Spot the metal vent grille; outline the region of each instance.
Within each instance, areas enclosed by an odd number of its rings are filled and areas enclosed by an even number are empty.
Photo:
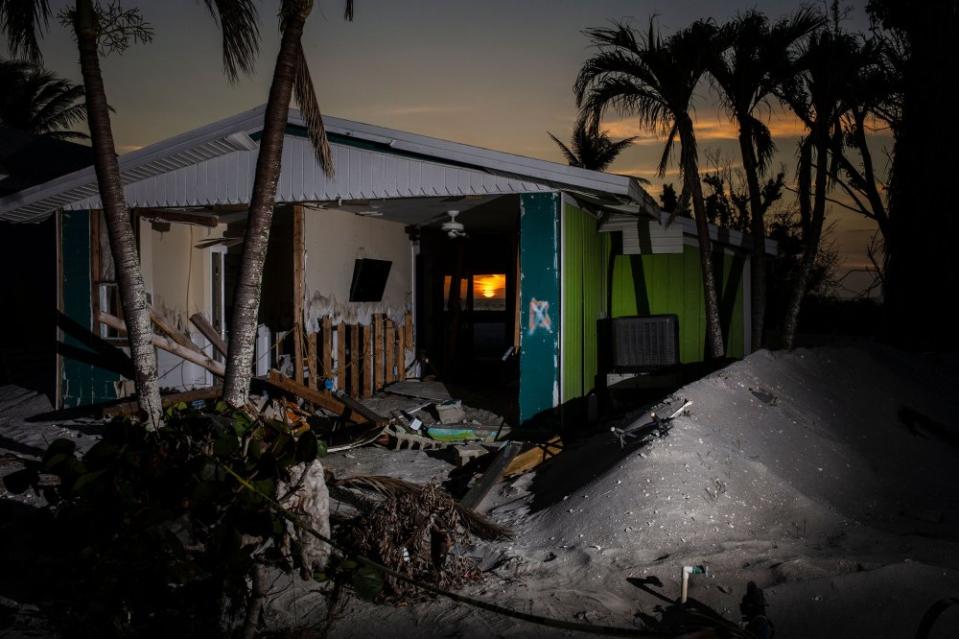
[[[646,370],[677,365],[679,363],[678,320],[677,315],[657,315],[644,317],[624,317],[611,320],[611,368],[616,371],[627,371]]]

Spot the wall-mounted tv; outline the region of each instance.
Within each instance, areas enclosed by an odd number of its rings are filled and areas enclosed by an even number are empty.
[[[354,268],[350,292],[350,302],[378,302],[382,299],[390,271],[392,262],[388,260],[383,260],[361,258],[354,260]]]

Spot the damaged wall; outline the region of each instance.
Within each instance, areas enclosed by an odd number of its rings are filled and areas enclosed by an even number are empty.
[[[404,313],[411,308],[412,290],[411,255],[410,242],[403,224],[374,217],[365,217],[341,210],[306,208],[304,221],[306,313],[309,331],[318,330],[318,322],[323,316],[332,315],[335,322],[368,324],[373,313],[385,313],[398,324],[402,322]],[[392,262],[383,297],[380,302],[348,302],[356,258],[387,260]]]

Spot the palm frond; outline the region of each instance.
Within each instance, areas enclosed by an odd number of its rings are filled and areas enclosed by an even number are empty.
[[[48,25],[50,13],[49,0],[0,0],[0,31],[6,35],[10,52],[15,56],[22,56],[33,62],[38,63],[42,61],[42,54],[39,48],[38,40]]]
[[[419,495],[423,490],[423,486],[410,482],[386,476],[358,476],[349,478],[327,480],[339,488],[344,488],[364,490],[375,493],[386,498],[393,498],[405,494]],[[513,533],[507,528],[456,503],[456,508],[465,528],[474,535],[483,539],[491,540],[511,538]]]
[[[302,43],[298,43],[297,56],[293,88],[295,97],[300,109],[315,156],[326,176],[332,177],[335,171],[332,155],[332,151],[327,137],[323,121]]]
[[[251,73],[259,51],[260,35],[257,9],[253,0],[203,0],[215,21],[219,24],[222,36],[222,52],[224,69],[231,82],[237,82],[240,72]]]
[[[752,142],[756,151],[756,157],[760,173],[764,173],[768,167],[776,148],[771,132],[765,123],[749,115],[750,127],[749,129],[752,136]]]
[[[547,133],[554,142],[559,146],[569,165],[574,166],[580,166],[581,164],[579,159],[569,147],[568,147],[552,133],[547,131]]]

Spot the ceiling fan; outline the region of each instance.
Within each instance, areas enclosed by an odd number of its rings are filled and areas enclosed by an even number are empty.
[[[449,238],[453,239],[467,236],[464,225],[461,222],[457,221],[457,217],[461,211],[451,210],[446,212],[450,219],[443,223],[441,227],[442,231],[446,232]]]

